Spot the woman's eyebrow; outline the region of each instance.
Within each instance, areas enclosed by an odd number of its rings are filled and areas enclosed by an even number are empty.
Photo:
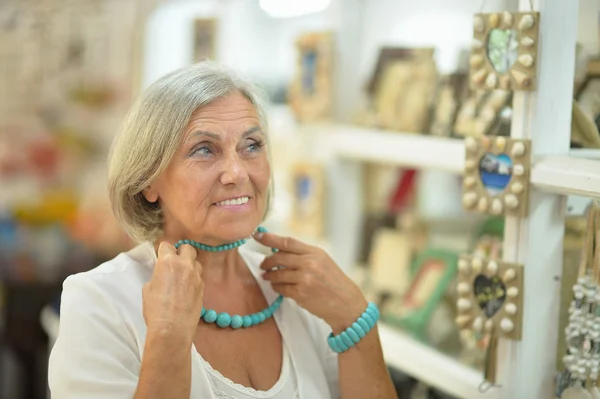
[[[221,139],[220,135],[217,134],[209,131],[205,131],[199,130],[201,131],[195,131],[189,135],[186,141],[192,138],[200,136],[207,136],[216,140],[220,140]],[[260,133],[261,129],[258,125],[247,130],[242,134],[241,138],[245,138],[250,135],[258,131]]]

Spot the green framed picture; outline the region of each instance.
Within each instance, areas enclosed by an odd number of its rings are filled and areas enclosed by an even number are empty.
[[[433,313],[456,276],[459,254],[451,251],[438,249],[427,249],[419,254],[414,261],[411,268],[414,272],[412,281],[407,292],[395,303],[383,310],[383,320],[389,324],[398,326],[413,334],[416,338],[423,339],[427,325]]]

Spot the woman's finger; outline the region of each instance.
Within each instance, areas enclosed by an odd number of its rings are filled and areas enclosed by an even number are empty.
[[[196,259],[197,255],[196,249],[192,246],[188,244],[184,244],[184,245],[179,246],[178,251],[179,255],[184,259],[188,260],[192,260],[192,261]]]
[[[295,284],[299,282],[301,273],[298,269],[291,269],[285,268],[283,269],[268,271],[263,274],[263,278],[269,281],[273,284]]]
[[[255,233],[254,236],[255,240],[266,246],[290,253],[302,254],[310,252],[312,247],[298,240],[291,237],[285,237],[281,236],[271,233]]]
[[[168,254],[177,254],[177,250],[174,245],[170,243],[167,241],[162,241],[159,245],[157,253],[158,257],[161,258]]]
[[[288,253],[279,252],[265,258],[265,259],[261,265],[261,269],[266,270],[272,269],[276,267],[283,266],[289,268],[299,268],[302,263],[302,257],[299,255]]]

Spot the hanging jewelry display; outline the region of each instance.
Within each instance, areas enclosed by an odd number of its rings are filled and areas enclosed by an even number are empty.
[[[598,202],[594,201],[588,210],[586,238],[581,257],[577,283],[573,287],[573,298],[569,310],[569,323],[565,331],[567,353],[563,358],[563,362],[566,368],[557,383],[557,397],[564,399],[578,399],[582,398],[599,399],[598,380],[600,369],[600,232],[600,207]]]
[[[502,13],[484,14],[476,14],[473,21],[474,35],[470,60],[470,81],[472,89],[481,89],[492,90],[497,89],[514,91],[518,90],[533,91],[536,86],[539,13],[511,13],[506,11]]]
[[[459,296],[457,303],[458,316],[456,320],[458,326],[461,330],[468,329],[478,332],[491,332],[496,328],[499,336],[515,340],[521,339],[523,269],[521,265],[469,255],[461,255],[458,265],[459,270],[457,292]]]
[[[466,152],[462,202],[465,210],[494,215],[507,215],[523,217],[527,216],[528,202],[530,161],[530,141],[498,137],[493,138],[485,137],[476,138],[470,137],[465,139]]]

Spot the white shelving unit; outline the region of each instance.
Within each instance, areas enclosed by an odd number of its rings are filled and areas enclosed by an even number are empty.
[[[519,0],[519,11],[531,11],[531,6],[541,14],[538,62],[538,86],[535,92],[518,92],[514,94],[511,137],[532,139],[532,167],[529,217],[525,218],[506,217],[504,260],[524,264],[524,299],[523,336],[520,342],[501,340],[499,345],[498,386],[481,395],[478,389],[483,380],[482,375],[386,326],[380,328],[386,358],[390,364],[448,393],[464,398],[547,399],[553,397],[553,380],[556,361],[557,334],[563,247],[564,223],[567,195],[600,197],[600,164],[598,153],[586,150],[569,151],[578,11],[578,1],[550,0]],[[463,171],[465,149],[462,141],[347,126],[330,125],[310,127],[318,133],[320,145],[338,159],[333,166],[335,181],[329,201],[334,205],[329,220],[333,251],[340,256],[340,263],[351,262],[352,257],[346,253],[358,243],[354,227],[360,226],[362,162],[366,161],[425,169],[430,169],[459,174]]]

